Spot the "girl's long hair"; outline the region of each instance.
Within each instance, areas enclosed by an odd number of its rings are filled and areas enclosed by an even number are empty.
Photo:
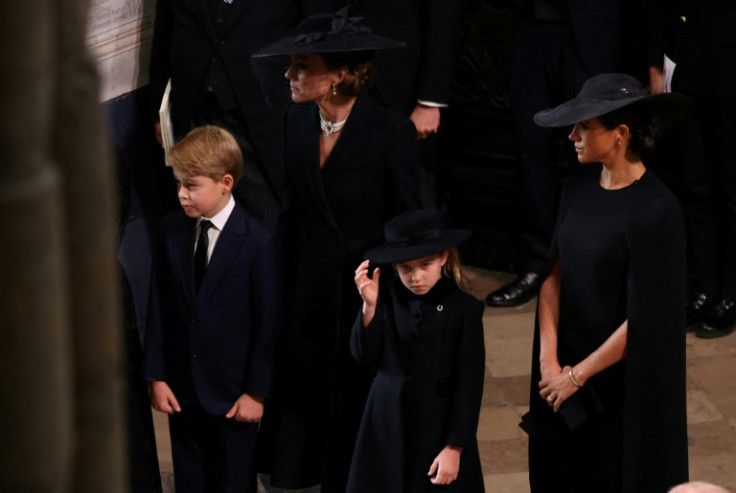
[[[448,254],[447,260],[443,268],[443,274],[447,277],[455,281],[458,287],[462,290],[469,293],[470,291],[468,283],[462,272],[459,253],[456,247],[452,247],[447,250]]]

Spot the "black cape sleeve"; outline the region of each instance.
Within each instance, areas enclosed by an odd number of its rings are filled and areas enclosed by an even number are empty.
[[[637,201],[632,201],[628,212],[629,228],[627,239],[629,252],[628,287],[628,329],[626,363],[624,421],[623,492],[665,492],[675,485],[688,480],[685,377],[685,292],[686,274],[685,233],[682,213],[675,199],[658,180],[654,179],[638,185],[647,187]]]

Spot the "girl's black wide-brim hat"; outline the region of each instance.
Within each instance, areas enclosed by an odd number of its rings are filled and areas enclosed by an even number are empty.
[[[386,264],[416,259],[441,252],[462,242],[471,236],[471,232],[467,230],[446,228],[449,221],[444,215],[435,210],[426,209],[406,212],[399,215],[387,222],[384,229],[385,239],[384,243],[366,252],[365,257],[373,263]]]
[[[404,43],[375,34],[370,28],[363,24],[364,17],[349,17],[347,6],[333,14],[318,14],[307,18],[294,28],[290,33],[274,43],[253,54],[254,58],[305,53],[322,53],[356,51],[369,51],[403,47]]]
[[[538,125],[544,127],[564,127],[609,113],[615,110],[634,104],[640,105],[659,118],[664,125],[668,125],[682,118],[691,109],[692,103],[687,96],[675,93],[667,93],[652,95],[645,89],[637,79],[626,74],[615,73],[597,75],[587,80],[576,97],[554,108],[541,111],[534,115],[534,122]]]

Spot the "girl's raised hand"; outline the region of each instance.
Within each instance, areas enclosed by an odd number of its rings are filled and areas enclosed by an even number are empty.
[[[368,277],[369,267],[369,260],[364,260],[355,271],[355,283],[361,297],[366,305],[370,307],[375,307],[378,297],[380,274],[380,268],[376,268],[374,269],[372,278]]]

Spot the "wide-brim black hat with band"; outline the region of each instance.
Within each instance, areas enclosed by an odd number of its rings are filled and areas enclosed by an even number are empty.
[[[399,215],[387,222],[384,229],[385,239],[384,243],[368,251],[364,256],[373,263],[385,264],[411,260],[420,258],[441,252],[462,242],[471,236],[471,231],[466,230],[446,228],[449,221],[444,215],[435,210],[426,209],[411,211]]]
[[[279,40],[255,53],[253,57],[265,57],[303,53],[322,53],[356,51],[371,51],[403,47],[404,43],[375,34],[369,27],[363,24],[364,18],[360,17],[349,17],[347,6],[333,14],[318,14],[305,19],[285,36]]]
[[[576,97],[554,108],[541,111],[534,115],[534,122],[538,125],[544,127],[563,127],[603,115],[632,104],[644,105],[666,125],[681,119],[691,109],[692,103],[687,96],[675,93],[667,93],[652,95],[645,89],[637,79],[626,74],[615,73],[597,75],[587,80]]]

